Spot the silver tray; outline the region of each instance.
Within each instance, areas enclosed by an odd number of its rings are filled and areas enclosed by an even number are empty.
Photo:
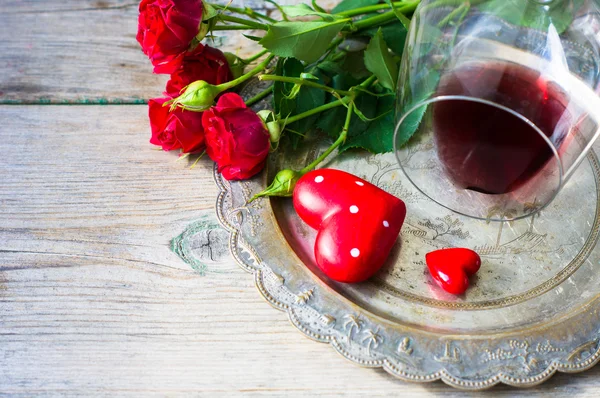
[[[220,190],[216,207],[219,220],[230,233],[230,250],[241,267],[253,274],[259,291],[273,307],[287,312],[292,323],[303,333],[314,340],[326,343],[350,361],[366,367],[381,368],[403,380],[421,382],[440,380],[456,388],[476,390],[502,383],[518,386],[532,386],[549,379],[556,371],[576,372],[588,369],[597,363],[600,357],[600,249],[597,244],[600,232],[599,194],[600,164],[593,152],[553,203],[535,217],[510,223],[488,223],[459,216],[433,203],[413,188],[399,168],[393,155],[343,154],[325,166],[346,170],[370,181],[404,200],[408,208],[408,215],[398,242],[385,266],[374,278],[362,284],[346,285],[331,281],[319,271],[314,262],[313,247],[315,232],[304,224],[295,213],[290,199],[263,199],[248,204],[249,198],[266,187],[274,172],[283,167],[299,168],[324,150],[317,145],[308,145],[306,150],[290,155],[273,156],[266,170],[254,179],[242,182],[227,182],[215,171],[215,180]],[[455,297],[440,290],[429,275],[423,258],[428,251],[454,246],[475,248],[482,257],[483,265],[465,296]],[[418,153],[429,149],[416,147],[414,159],[419,159]],[[416,161],[410,167],[429,167]]]

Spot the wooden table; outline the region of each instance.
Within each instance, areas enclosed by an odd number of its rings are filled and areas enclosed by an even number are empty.
[[[151,74],[151,67],[135,40],[137,25],[137,0],[1,0],[0,13],[0,394],[19,396],[46,395],[183,395],[226,396],[234,394],[279,396],[396,396],[463,395],[440,382],[424,385],[403,383],[378,370],[362,369],[344,360],[329,347],[306,339],[289,322],[285,314],[270,307],[256,292],[252,278],[228,259],[211,263],[203,276],[170,251],[170,241],[199,219],[214,219],[213,210],[216,192],[209,160],[192,169],[174,155],[155,150],[149,143],[146,99],[161,95],[166,78]],[[557,375],[549,382],[527,392],[533,394],[596,396],[600,383],[600,367],[578,375]],[[493,389],[499,396],[523,393],[503,385]],[[234,50],[243,43],[233,38],[228,44]],[[267,3],[246,1],[246,5],[259,6]]]

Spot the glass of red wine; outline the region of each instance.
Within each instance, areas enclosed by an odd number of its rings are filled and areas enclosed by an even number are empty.
[[[395,149],[398,160],[407,177],[424,194],[437,203],[460,214],[487,220],[505,221],[527,217],[547,206],[564,186],[581,162],[589,155],[592,145],[600,133],[600,99],[598,95],[600,72],[600,5],[594,0],[467,0],[463,1],[423,0],[415,12],[407,38],[398,85],[397,126],[395,138]]]

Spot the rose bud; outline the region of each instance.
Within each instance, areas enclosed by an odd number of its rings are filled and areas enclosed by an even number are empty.
[[[154,73],[172,73],[177,69],[185,53],[189,48],[194,38],[198,35],[203,13],[203,5],[201,0],[142,0],[139,6],[138,31],[136,38],[142,47],[143,52],[148,56],[154,66]]]
[[[213,85],[219,85],[231,81],[233,77],[225,55],[220,50],[199,44],[194,50],[186,54],[183,58],[180,66],[172,75],[166,86],[166,94],[171,97],[176,97],[180,94],[182,90],[193,82],[201,80]]]
[[[275,196],[280,197],[292,197],[296,184],[303,174],[301,172],[289,169],[285,169],[277,173],[272,183],[263,191],[255,195],[250,201],[251,202],[258,198]]]
[[[218,103],[203,114],[202,122],[205,133],[208,156],[217,163],[218,169],[227,180],[240,180],[252,177],[263,169],[270,148],[269,133],[260,117],[245,105],[243,99],[236,93],[227,93],[220,97]]]
[[[166,98],[158,98],[149,100],[149,116],[151,125],[152,135],[150,143],[160,146],[166,151],[180,149],[185,153],[194,153],[203,150],[205,146],[205,137],[202,125],[202,115],[194,112],[188,112],[178,109],[171,112],[168,107],[163,105],[169,100]]]
[[[170,101],[171,109],[178,107],[195,112],[202,112],[208,110],[213,105],[216,98],[223,90],[216,86],[208,83],[202,80],[196,81],[188,85],[180,96]]]
[[[217,22],[218,11],[214,7],[208,3],[203,3],[203,7],[202,22],[199,28],[199,31],[196,37],[197,42],[201,42],[213,29]]]
[[[272,145],[272,149],[276,149],[281,138],[282,129],[280,122],[272,110],[262,110],[256,114],[262,119],[265,124],[270,135],[270,141]]]
[[[224,55],[227,60],[230,69],[234,79],[241,77],[244,73],[244,69],[246,65],[243,60],[236,55],[229,52],[225,52]]]

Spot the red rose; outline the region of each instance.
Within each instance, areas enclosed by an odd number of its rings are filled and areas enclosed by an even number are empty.
[[[200,44],[195,50],[187,54],[183,57],[181,65],[171,76],[166,88],[167,95],[174,97],[178,96],[183,88],[195,81],[202,80],[213,85],[219,85],[232,80],[233,78],[229,65],[224,55],[220,50]]]
[[[170,112],[168,106],[163,106],[163,104],[170,99],[164,98],[158,98],[149,100],[149,115],[152,133],[150,143],[160,146],[166,151],[181,149],[185,153],[190,153],[197,152],[204,149],[205,138],[202,126],[202,114],[178,109]]]
[[[203,12],[203,5],[201,0],[142,0],[139,6],[138,32],[136,37],[144,52],[150,59],[154,67],[154,73],[171,73],[176,70],[184,54],[188,49],[194,37],[198,35]]]
[[[216,105],[203,114],[202,122],[206,137],[207,153],[211,159],[217,163],[219,170],[227,180],[238,180],[250,178],[262,170],[270,148],[269,134],[262,120],[252,110],[247,108],[243,100],[237,93],[227,93],[220,97]]]

